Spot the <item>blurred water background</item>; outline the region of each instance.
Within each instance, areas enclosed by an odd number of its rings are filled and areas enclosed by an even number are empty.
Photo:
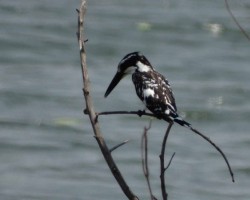
[[[167,187],[170,200],[236,200],[250,199],[250,132],[250,65],[250,42],[244,37],[230,17],[223,1],[177,0],[178,1],[164,0],[153,1],[147,0],[108,0],[104,1],[89,0],[86,20],[87,58],[95,107],[97,111],[112,110],[136,110],[144,108],[135,94],[130,78],[124,79],[106,100],[102,97],[114,74],[118,63],[125,54],[134,51],[142,51],[160,73],[165,75],[169,80],[175,93],[178,108],[181,115],[195,127],[203,132],[219,145],[227,156],[235,173],[236,183],[232,183],[226,166],[222,158],[213,147],[199,137],[182,127],[174,126],[168,141],[166,160],[176,151],[176,155],[166,175]],[[0,165],[0,200],[73,200],[126,199],[106,165],[93,135],[87,116],[83,116],[84,103],[81,90],[82,86],[81,72],[79,62],[79,50],[75,34],[76,30],[77,16],[75,9],[79,7],[80,0],[50,0],[36,1],[24,0],[20,1],[0,0]],[[110,148],[127,139],[131,141],[114,152],[113,155],[126,180],[135,194],[142,199],[150,199],[141,168],[140,141],[143,127],[148,125],[149,119],[145,117],[141,118],[134,116],[106,116],[100,118],[102,131]],[[159,156],[161,143],[167,124],[162,121],[154,120],[149,135],[149,151],[150,175],[154,194],[161,200],[159,176]],[[229,1],[235,16],[250,35],[250,0]]]

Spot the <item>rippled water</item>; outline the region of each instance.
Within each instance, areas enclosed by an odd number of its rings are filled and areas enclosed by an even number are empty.
[[[224,161],[212,147],[200,138],[182,127],[174,126],[170,135],[167,148],[167,160],[176,151],[176,155],[166,175],[167,189],[170,199],[185,199],[214,200],[233,199],[244,200],[250,198],[250,158],[249,154],[250,138],[249,130],[250,112],[250,70],[249,41],[244,37],[228,14],[223,1],[165,1],[134,0],[122,1],[108,0],[104,1],[90,0],[88,4],[88,10],[86,18],[87,56],[95,107],[97,111],[108,110],[137,110],[143,108],[135,93],[129,77],[123,80],[106,100],[102,97],[115,72],[118,62],[127,53],[138,50],[144,53],[158,71],[165,75],[172,84],[180,114],[196,128],[202,131],[220,146],[227,156],[235,173],[236,183],[232,183]],[[0,197],[5,200],[36,199],[61,199],[126,199],[108,169],[95,140],[87,117],[82,114],[84,103],[81,90],[82,86],[78,47],[75,33],[77,16],[75,10],[79,5],[79,1],[54,0],[32,1],[25,0],[19,1],[1,0],[0,5],[0,111]],[[140,152],[140,139],[143,129],[148,123],[148,118],[139,119],[134,116],[106,116],[100,118],[101,127],[109,147],[127,139],[131,142],[112,153],[124,176],[134,193],[142,199],[149,199],[145,180],[142,174]],[[149,147],[150,176],[154,193],[160,200],[159,161],[160,146],[167,124],[162,121],[154,120],[149,137]],[[250,33],[249,16],[250,1],[229,1],[236,16],[244,28]]]

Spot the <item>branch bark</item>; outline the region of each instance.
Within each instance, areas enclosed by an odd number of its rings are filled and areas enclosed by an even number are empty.
[[[173,122],[169,123],[169,124],[165,134],[162,145],[161,153],[159,157],[160,157],[160,168],[161,168],[160,172],[161,188],[163,200],[167,200],[168,199],[168,195],[166,191],[165,178],[165,168],[166,170],[165,165],[165,149],[167,141],[168,136],[170,132],[171,128],[173,124]],[[170,162],[171,164],[171,160],[172,160],[171,158]],[[169,163],[168,167],[170,165]]]
[[[235,182],[234,175],[234,174],[228,160],[226,156],[220,148],[209,138],[197,130],[192,127],[189,127],[190,130],[194,133],[200,136],[205,140],[211,144],[221,155],[226,163],[227,166],[231,177],[232,178],[232,182]],[[117,111],[103,112],[97,113],[97,116],[101,115],[105,115],[122,114],[134,114],[140,116],[140,117],[144,115],[147,116],[156,117],[155,115],[151,113],[147,113],[144,111],[138,110],[140,111]],[[173,121],[169,120],[167,121],[170,125],[172,123],[173,126]]]
[[[157,199],[153,194],[151,187],[149,176],[150,172],[149,174],[148,159],[148,136],[147,138],[148,131],[151,127],[152,122],[150,119],[149,125],[148,127],[144,127],[144,131],[142,135],[141,142],[141,150],[142,164],[142,168],[144,175],[145,176],[149,191],[150,195],[150,199],[153,200],[157,200]]]
[[[133,193],[128,186],[115,163],[103,137],[101,132],[95,111],[90,91],[90,84],[87,67],[86,60],[85,42],[84,37],[84,18],[86,13],[87,7],[87,2],[86,0],[82,0],[79,11],[77,9],[78,15],[78,24],[77,37],[80,49],[80,56],[82,73],[83,83],[83,94],[85,99],[86,105],[86,110],[88,114],[94,133],[95,137],[103,155],[113,175],[117,181],[125,195],[126,195],[128,199],[133,200],[138,200],[138,199]]]

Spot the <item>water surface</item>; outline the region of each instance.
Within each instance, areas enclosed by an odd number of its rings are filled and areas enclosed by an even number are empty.
[[[203,132],[219,145],[227,156],[235,173],[236,183],[232,183],[224,161],[212,147],[200,138],[182,127],[174,126],[168,141],[166,160],[176,151],[176,155],[166,175],[167,187],[169,199],[226,200],[244,200],[250,198],[250,160],[249,153],[250,137],[249,133],[250,109],[250,72],[249,41],[244,37],[230,17],[222,1],[148,1],[117,1],[111,0],[101,1],[93,0],[88,2],[88,9],[86,19],[87,57],[94,101],[96,110],[138,110],[144,107],[136,96],[130,78],[124,79],[106,100],[102,97],[115,72],[118,63],[123,56],[132,51],[142,51],[158,71],[168,78],[174,91],[180,114],[195,127]],[[0,193],[1,199],[11,200],[30,199],[76,200],[89,199],[126,199],[108,169],[94,138],[88,118],[81,112],[85,108],[81,90],[82,86],[78,47],[75,33],[77,16],[75,10],[79,5],[79,1],[54,0],[34,1],[11,1],[3,0],[0,4],[0,111]],[[141,134],[150,119],[133,116],[108,116],[100,118],[101,127],[109,147],[127,139],[131,141],[113,153],[114,158],[131,188],[141,199],[148,199],[146,183],[141,170],[140,143]],[[150,152],[149,157],[152,187],[155,195],[160,199],[159,160],[160,147],[167,124],[162,121],[154,120],[149,137]],[[250,28],[248,24],[250,3],[246,1],[229,2],[236,16],[247,32]]]

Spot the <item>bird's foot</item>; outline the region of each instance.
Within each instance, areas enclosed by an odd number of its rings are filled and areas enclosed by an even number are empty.
[[[145,114],[146,111],[144,110],[138,110],[138,116],[140,117],[144,114]]]

